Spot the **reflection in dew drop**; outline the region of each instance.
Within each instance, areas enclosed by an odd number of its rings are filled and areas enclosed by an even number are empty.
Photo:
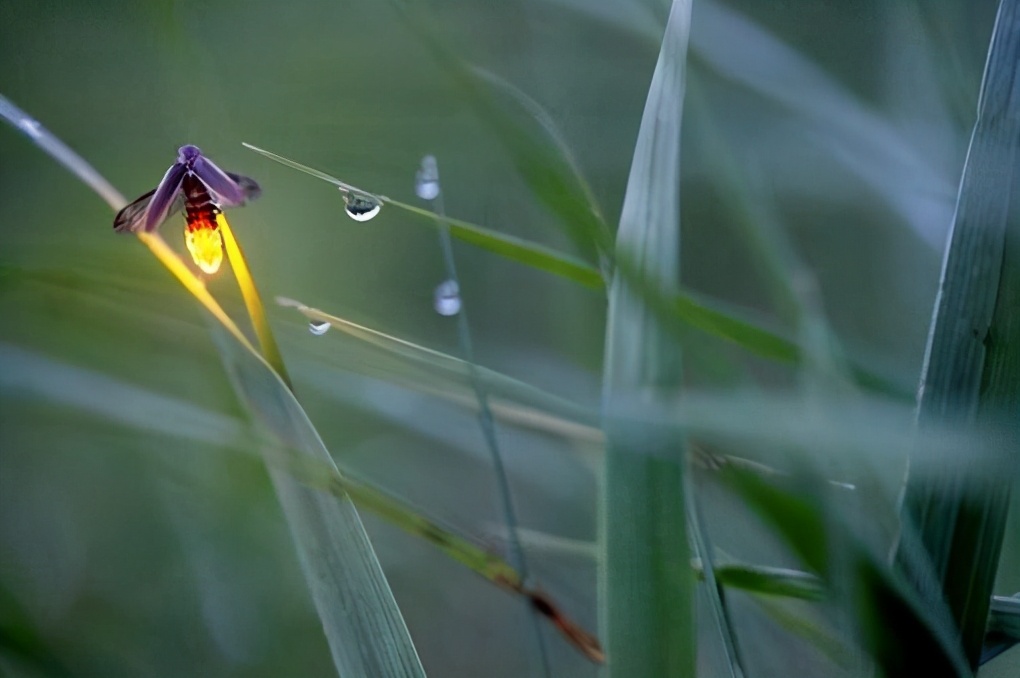
[[[459,313],[461,309],[462,303],[459,293],[459,286],[455,280],[448,279],[439,284],[435,289],[434,298],[434,307],[437,313],[443,316],[453,316]]]
[[[421,168],[416,172],[415,187],[415,191],[418,197],[424,200],[430,201],[435,199],[440,194],[440,187],[437,163],[435,157],[431,155],[427,155],[422,159]]]
[[[309,322],[309,330],[311,334],[318,336],[324,335],[331,327],[331,323],[327,321],[319,321],[313,320]]]
[[[363,222],[367,221],[373,218],[380,212],[381,208],[380,202],[371,196],[364,194],[355,194],[341,187],[341,189],[346,206],[345,210],[348,216],[356,221]]]

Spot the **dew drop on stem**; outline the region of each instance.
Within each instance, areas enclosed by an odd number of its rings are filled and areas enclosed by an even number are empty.
[[[459,291],[459,287],[456,281],[448,279],[439,284],[435,289],[434,298],[434,307],[437,313],[443,316],[453,316],[459,313],[461,309],[462,303]]]
[[[415,191],[418,197],[424,200],[431,201],[438,197],[440,189],[438,170],[436,159],[433,155],[427,155],[422,159],[421,168],[417,171],[415,179]]]
[[[345,210],[348,216],[356,221],[361,222],[368,221],[376,216],[381,210],[381,203],[376,199],[366,194],[360,194],[351,192],[341,188],[343,192],[343,198],[346,205]]]
[[[324,335],[331,327],[331,323],[324,321],[313,320],[309,322],[309,332],[314,335],[319,336]]]

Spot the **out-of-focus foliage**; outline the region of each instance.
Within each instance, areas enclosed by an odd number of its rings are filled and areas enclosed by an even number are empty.
[[[251,444],[244,419],[197,307],[134,239],[113,236],[109,211],[94,195],[9,128],[0,128],[0,670],[18,675],[334,675],[332,661],[266,473],[249,455],[227,454]],[[264,198],[230,216],[261,289],[447,353],[458,354],[454,324],[432,311],[432,292],[445,273],[433,233],[391,208],[364,225],[348,220],[336,189],[244,150],[244,140],[308,163],[367,190],[413,204],[413,175],[426,152],[440,158],[448,214],[585,258],[515,171],[513,159],[408,25],[385,2],[80,2],[0,2],[0,92],[29,110],[130,197],[154,187],[181,143],[196,143],[224,168],[257,178]],[[770,213],[815,283],[826,320],[846,354],[901,384],[915,384],[996,5],[994,1],[818,3],[694,0],[688,74],[708,115],[684,117],[681,169],[682,281],[688,288],[743,307],[793,334],[739,220]],[[443,0],[429,4],[444,38],[468,60],[505,79],[544,107],[563,135],[610,224],[616,224],[669,2],[658,0]],[[335,332],[313,337],[295,312],[271,307],[270,315],[300,400],[341,465],[501,551],[504,542],[488,457],[471,409],[421,388],[420,367]],[[479,364],[576,403],[584,412],[597,412],[605,323],[606,294],[480,250],[455,246]],[[531,676],[537,664],[520,602],[432,548],[367,514],[365,522],[430,676]],[[506,424],[500,434],[523,527],[548,535],[592,542],[600,462],[599,440]],[[852,457],[854,430],[867,442],[910,421],[901,407],[834,427],[847,443],[817,461],[830,478],[859,486],[826,502],[862,542],[881,550],[891,540],[905,444]],[[727,600],[753,676],[847,670],[844,650],[818,639],[836,633],[808,604],[782,605],[785,617],[737,591]],[[801,565],[737,499],[712,482],[712,468],[699,472],[699,489],[712,542],[741,562],[793,568]],[[808,455],[811,432],[828,432],[824,416],[795,418],[795,407],[744,407],[723,395],[697,401],[703,414],[733,419],[743,444],[758,430],[753,462],[783,471],[793,458],[790,427],[803,426],[794,446]],[[685,385],[719,392],[737,385],[766,393],[798,383],[793,372],[691,331],[685,351]],[[530,554],[537,581],[577,620],[595,629],[595,560],[534,545]],[[1016,493],[996,593],[1020,591]],[[551,634],[553,675],[594,676],[597,669]],[[243,302],[225,276],[208,287],[234,313]],[[724,167],[736,165],[750,178],[738,202]],[[702,669],[713,668],[714,636],[704,633]],[[527,130],[540,127],[510,101],[506,111]],[[181,247],[178,221],[165,227],[166,240]]]

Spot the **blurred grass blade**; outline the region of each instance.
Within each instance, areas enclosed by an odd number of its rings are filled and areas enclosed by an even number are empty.
[[[115,210],[119,210],[126,202],[122,195],[92,167],[59,139],[48,131],[36,120],[23,111],[0,93],[0,117],[6,120],[17,129],[26,135],[42,149],[91,188]]]
[[[953,189],[951,176],[926,153],[910,144],[909,139],[887,120],[863,104],[859,99],[809,59],[726,3],[715,0],[703,0],[696,5],[696,21],[699,28],[692,37],[692,50],[698,59],[722,76],[766,97],[797,116],[796,123],[812,133],[818,144],[828,147],[833,159],[844,165],[896,209],[921,240],[934,249],[941,248],[945,227],[932,221],[949,212]],[[939,115],[930,113],[924,120],[929,121]]]
[[[823,600],[824,588],[819,578],[811,573],[785,568],[737,563],[716,563],[714,572],[716,580],[725,587],[743,591],[757,595],[790,598],[811,601]]]
[[[477,76],[505,92],[526,110],[542,128],[557,149],[561,157],[566,163],[576,182],[579,189],[584,195],[592,211],[601,222],[605,223],[605,219],[593,190],[582,172],[581,167],[565,138],[549,114],[539,103],[508,81],[493,73],[475,66],[472,70]]]
[[[851,650],[843,639],[827,630],[808,615],[805,610],[793,608],[790,601],[769,596],[755,595],[752,599],[757,606],[774,621],[790,633],[804,639],[838,666],[848,670],[855,665],[855,659]]]
[[[350,498],[327,496],[303,485],[270,465],[270,474],[296,544],[302,565],[340,675],[358,675],[388,677],[425,676],[405,625],[365,531]],[[240,398],[248,405],[257,422],[284,444],[331,465],[333,461],[283,378],[253,347],[206,290],[204,285],[155,233],[139,233],[139,237],[218,322],[209,324]],[[55,156],[91,186],[87,178],[97,172],[32,120],[33,140]],[[248,280],[239,280],[250,309],[254,302],[261,311],[253,284],[234,242],[236,259]],[[115,210],[121,208],[123,201],[115,192],[102,194]],[[259,339],[273,341],[263,316]],[[3,100],[0,115],[20,114]],[[18,118],[10,121],[23,129],[24,121]],[[273,359],[283,363],[278,353]]]
[[[519,524],[513,493],[489,400],[488,390],[482,381],[479,369],[475,362],[472,335],[468,318],[468,305],[461,298],[456,316],[458,347],[463,357],[477,407],[477,421],[490,456],[500,507],[507,530],[508,557],[526,583],[531,581],[528,559],[520,543],[517,532]],[[429,201],[440,222],[438,237],[444,263],[446,281],[453,284],[458,296],[463,288],[458,274],[449,225],[445,218],[444,198],[437,161],[434,157],[430,157],[438,192]],[[528,616],[533,630],[543,678],[551,678],[552,673],[547,642],[539,622],[538,606],[533,605],[528,608]]]
[[[942,587],[935,595],[947,602],[972,669],[978,665],[1009,507],[1009,495],[1020,453],[1020,79],[1016,78],[1020,61],[1020,0],[1001,1],[984,73],[975,125],[965,165],[926,350],[918,406],[918,423],[922,428],[934,422],[956,422],[966,425],[992,424],[1006,428],[992,471],[975,478],[948,469],[927,474],[910,473],[904,490],[903,518],[907,529],[916,530]],[[921,592],[931,595],[904,557],[897,560]],[[918,448],[914,458],[923,458],[926,450]]]
[[[586,254],[594,249],[599,260],[601,273],[608,280],[612,268],[613,240],[610,230],[590,192],[586,192],[586,184],[558,147],[522,128],[490,95],[491,82],[481,76],[455,52],[446,46],[439,26],[420,0],[405,1],[391,0],[414,33],[421,37],[433,56],[457,85],[461,93],[474,108],[481,122],[488,124],[513,162],[518,172],[537,198],[553,214],[559,217],[560,223],[579,251]]]
[[[744,311],[704,297],[689,290],[675,289],[667,295],[644,278],[635,262],[624,254],[617,257],[616,268],[645,298],[646,303],[663,319],[664,327],[677,334],[689,326],[736,344],[754,354],[771,360],[793,363],[800,359],[800,348],[796,342],[770,329]],[[452,236],[513,260],[598,289],[603,283],[602,275],[593,267],[570,256],[461,220],[446,218]],[[907,390],[860,365],[851,365],[854,376],[861,385],[899,397],[908,397]],[[349,187],[346,183],[323,172],[246,143],[246,147],[276,161],[338,186]],[[443,222],[433,212],[379,195],[363,192],[388,205],[395,206],[433,221],[438,227]]]
[[[601,288],[603,284],[601,276],[595,268],[571,256],[559,253],[552,249],[464,221],[447,217],[440,218],[432,211],[357,189],[387,205],[393,206],[431,221],[438,227],[447,224],[451,235],[463,241],[512,260],[577,282],[588,287]],[[245,147],[275,161],[340,187],[353,188],[333,176],[245,142]]]
[[[648,306],[639,292],[617,271],[611,285],[606,339],[604,398],[607,437],[602,515],[605,553],[601,574],[602,616],[611,677],[694,676],[696,654],[693,603],[693,582],[688,573],[690,557],[687,541],[684,490],[684,439],[659,427],[632,425],[612,417],[618,398],[635,396],[655,402],[661,392],[677,389],[681,380],[679,345],[664,332],[658,317]],[[675,289],[679,276],[679,185],[680,135],[691,2],[674,1],[647,98],[630,171],[617,238],[617,250],[632,256],[643,277],[666,294]]]
[[[958,678],[971,675],[962,652],[945,620],[942,607],[929,601],[925,604],[861,543],[839,519],[824,520],[833,510],[823,502],[817,488],[825,487],[822,479],[811,473],[802,476],[792,489],[775,485],[744,469],[728,466],[720,471],[720,479],[731,489],[781,537],[783,541],[823,583],[826,597],[841,610],[844,619],[852,622],[855,632],[874,661],[886,676],[917,675]]]
[[[726,667],[731,678],[743,678],[746,674],[735,632],[723,584],[717,577],[717,567],[712,545],[708,535],[708,530],[695,491],[695,487],[689,471],[685,478],[685,499],[687,503],[687,523],[693,555],[692,562],[700,565],[699,571],[700,579],[705,585],[705,590],[726,661]]]
[[[501,373],[478,366],[478,376],[490,391],[530,405],[535,409],[517,408],[503,401],[493,401],[493,412],[509,417],[526,426],[561,434],[567,432],[571,435],[598,442],[602,433],[591,428],[597,424],[597,414],[577,404]],[[470,377],[468,364],[462,359],[356,323],[305,305],[299,301],[277,296],[277,303],[282,306],[294,308],[310,320],[329,323],[332,327],[354,338],[427,369],[433,375],[438,372],[446,379],[454,378],[459,383],[466,383]],[[429,391],[453,398],[433,378],[429,384]]]
[[[357,512],[349,496],[329,496],[303,484],[267,460],[272,481],[291,530],[303,569],[340,675],[393,676],[424,676],[424,672],[399,611]],[[275,441],[263,450],[270,457],[274,448],[281,446],[299,451],[319,463],[328,465],[338,474],[332,459],[311,423],[286,384],[262,359],[241,347],[216,325],[210,325],[222,358],[237,392],[255,420]]]

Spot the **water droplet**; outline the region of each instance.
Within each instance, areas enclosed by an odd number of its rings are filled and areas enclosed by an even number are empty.
[[[348,216],[356,221],[363,222],[367,221],[375,217],[381,209],[381,203],[373,197],[366,194],[359,194],[351,192],[341,188],[346,206],[345,210]]]
[[[427,155],[422,159],[421,168],[416,172],[415,187],[415,191],[418,197],[424,200],[430,201],[435,199],[440,194],[440,188],[437,161],[433,155]]]
[[[437,313],[443,316],[453,316],[459,313],[462,306],[462,302],[459,293],[459,287],[456,281],[448,279],[439,284],[435,289],[434,298],[434,307]]]
[[[319,321],[313,320],[309,322],[309,330],[311,334],[318,336],[324,335],[331,327],[331,323],[327,321]]]

